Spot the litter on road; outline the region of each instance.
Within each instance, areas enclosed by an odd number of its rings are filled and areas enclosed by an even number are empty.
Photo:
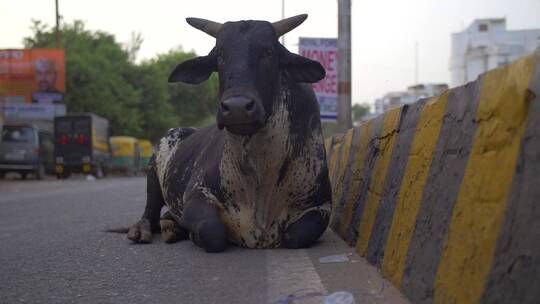
[[[325,263],[339,263],[348,262],[349,260],[349,256],[353,255],[350,253],[347,254],[343,254],[333,255],[321,257],[319,258],[319,262],[324,264]]]

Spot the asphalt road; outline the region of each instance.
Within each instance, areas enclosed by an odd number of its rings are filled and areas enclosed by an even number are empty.
[[[356,303],[407,303],[397,290],[381,277],[376,269],[365,262],[331,232],[327,232],[315,247],[304,250],[253,250],[231,247],[221,254],[207,254],[188,241],[166,245],[156,234],[151,245],[133,245],[123,235],[103,232],[106,228],[131,225],[143,212],[145,197],[145,179],[141,177],[129,178],[109,178],[91,182],[81,177],[70,180],[20,181],[16,180],[0,181],[0,303],[284,303],[325,303],[324,296],[340,291],[352,292]],[[346,262],[334,263],[320,263],[319,258],[334,255],[351,253]]]

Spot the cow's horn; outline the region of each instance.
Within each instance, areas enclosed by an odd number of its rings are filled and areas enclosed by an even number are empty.
[[[191,25],[193,27],[202,31],[215,38],[217,38],[217,35],[222,25],[223,24],[212,21],[200,18],[193,18],[189,17],[191,18],[186,18],[187,23]]]
[[[277,37],[279,37],[287,33],[292,30],[298,26],[306,20],[308,16],[307,14],[302,14],[300,15],[299,15],[287,18],[280,21],[275,22],[272,24],[276,32]]]

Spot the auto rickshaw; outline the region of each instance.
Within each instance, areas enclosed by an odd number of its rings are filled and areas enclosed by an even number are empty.
[[[145,171],[149,161],[152,155],[152,146],[150,141],[145,139],[139,139],[138,141],[140,149],[140,164],[139,162],[140,167],[140,171]]]
[[[139,171],[140,165],[140,149],[138,140],[136,138],[127,136],[111,136],[110,140],[112,151],[112,170],[117,172],[121,172],[129,176],[134,175]]]

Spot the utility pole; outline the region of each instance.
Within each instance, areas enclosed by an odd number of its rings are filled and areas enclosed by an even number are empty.
[[[418,74],[419,70],[418,53],[418,41],[415,41],[415,85],[419,84],[419,79]]]
[[[285,0],[282,0],[282,11],[281,18],[282,20],[285,19]],[[284,47],[285,46],[285,34],[281,36],[281,43]]]
[[[337,104],[338,112],[338,128],[340,132],[345,132],[352,127],[351,108],[351,0],[338,0],[338,37],[337,41],[338,53],[338,106]]]
[[[56,46],[58,48],[60,48],[60,38],[59,19],[59,11],[58,0],[55,0],[55,6],[56,26],[55,30]]]

